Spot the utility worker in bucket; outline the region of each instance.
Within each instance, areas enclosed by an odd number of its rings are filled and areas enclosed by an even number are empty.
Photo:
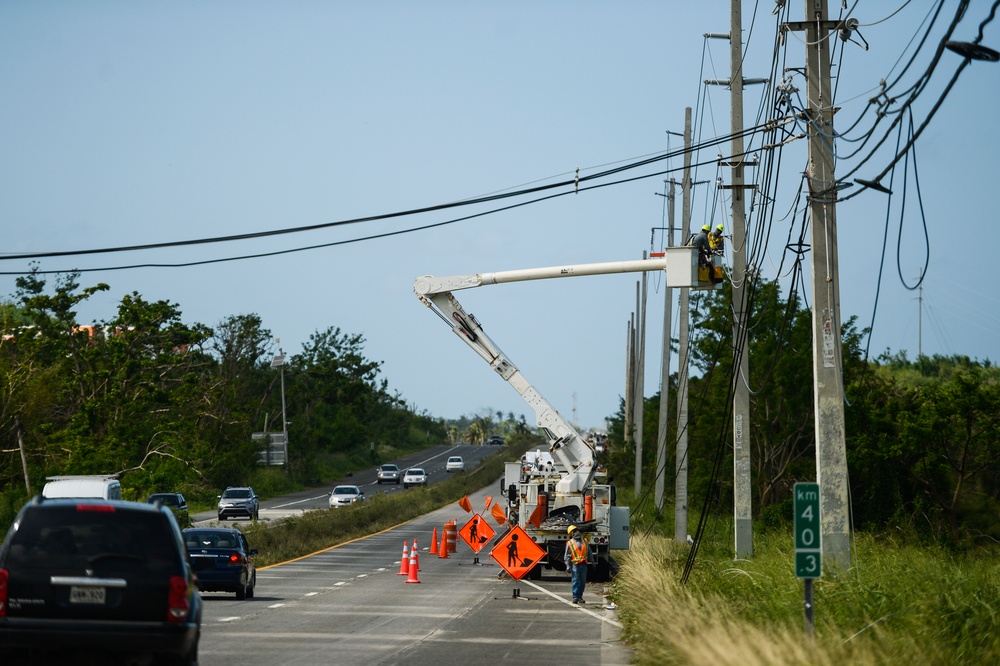
[[[585,604],[583,596],[587,580],[588,554],[588,546],[583,540],[580,530],[574,525],[569,525],[567,532],[570,537],[567,541],[564,558],[567,569],[571,574],[571,587],[574,604]]]
[[[698,255],[698,265],[708,270],[708,280],[713,283],[716,281],[714,277],[714,264],[712,259],[713,253],[710,243],[711,227],[707,224],[702,226],[701,231],[692,237],[689,245],[696,248]]]
[[[722,224],[718,224],[717,226],[708,237],[709,244],[712,254],[720,256],[723,254],[724,244],[724,237],[723,232],[724,228]]]

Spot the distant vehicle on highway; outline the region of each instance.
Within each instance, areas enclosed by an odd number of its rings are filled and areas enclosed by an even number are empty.
[[[219,496],[218,509],[218,521],[223,521],[230,517],[237,516],[244,516],[254,520],[259,519],[259,500],[251,487],[228,487],[224,493]]]
[[[146,503],[151,504],[158,502],[172,510],[179,524],[183,528],[190,526],[190,520],[187,503],[184,497],[181,493],[171,492],[163,492],[161,493],[153,493],[146,499]]]
[[[234,592],[239,600],[253,597],[255,593],[256,574],[252,556],[258,551],[250,548],[244,535],[240,530],[231,528],[190,528],[183,531],[185,544],[192,568],[196,575],[196,583],[201,591],[219,591]]]
[[[383,482],[400,484],[401,473],[399,467],[395,464],[384,464],[379,467],[377,478],[377,482],[380,486]]]
[[[365,501],[365,496],[358,486],[354,485],[340,485],[335,487],[330,496],[329,501],[330,508],[336,508],[361,503]]]
[[[460,456],[450,456],[446,463],[446,472],[460,472],[465,470],[465,466],[464,459]]]
[[[506,443],[503,437],[499,435],[493,435],[487,440],[487,445],[503,446]]]
[[[75,475],[73,476],[57,476],[47,477],[47,482],[43,488],[42,496],[48,498],[95,498],[113,500],[122,500],[122,490],[117,475]]]
[[[405,488],[409,488],[414,486],[427,484],[427,476],[424,468],[414,467],[406,470],[403,476],[402,482]]]

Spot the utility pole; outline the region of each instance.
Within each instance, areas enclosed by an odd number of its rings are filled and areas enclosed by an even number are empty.
[[[732,0],[730,37],[731,73],[730,77],[731,97],[732,162],[731,167],[732,217],[732,286],[731,293],[733,317],[733,448],[734,470],[734,538],[736,559],[753,557],[751,459],[751,445],[749,435],[750,412],[749,399],[749,371],[747,341],[747,313],[745,307],[747,296],[747,246],[745,216],[744,181],[743,102],[742,37],[741,0]]]
[[[668,421],[670,361],[671,355],[672,306],[672,290],[668,286],[665,291],[661,376],[655,486],[655,505],[658,512],[664,508],[665,475]],[[674,225],[675,181],[671,178],[667,197],[668,215],[668,232],[667,247],[674,246]],[[677,511],[686,510],[686,486],[685,488],[684,505],[677,504]]]
[[[839,26],[841,22],[828,20],[827,0],[805,0],[805,21],[785,24],[785,30],[805,30],[807,87],[806,114],[808,123],[810,236],[812,252],[812,314],[816,455],[816,478],[820,488],[821,544],[824,567],[835,573],[848,572],[851,562],[843,380],[836,212],[837,185],[834,173],[833,147],[834,131],[830,76],[829,33]]]
[[[923,289],[922,279],[918,287],[918,350],[917,359],[919,360],[922,355],[922,293]]]
[[[636,365],[635,380],[635,389],[633,393],[634,406],[635,442],[635,496],[639,496],[641,492],[643,440],[644,384],[645,317],[647,276],[644,272],[641,279],[641,292],[639,282],[637,282],[637,322],[638,328],[635,336],[636,342],[635,361]],[[646,252],[643,252],[643,260],[647,259]]]
[[[675,541],[685,543],[688,531],[687,498],[688,444],[687,437],[688,415],[689,320],[689,288],[681,288],[679,304],[679,351],[677,436],[675,470]],[[684,145],[684,166],[682,184],[682,242],[686,243],[691,234],[690,218],[691,214],[691,107],[686,107],[685,112]]]

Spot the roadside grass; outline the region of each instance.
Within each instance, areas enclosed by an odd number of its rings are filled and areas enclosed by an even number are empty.
[[[374,495],[363,504],[358,506],[311,511],[270,524],[259,522],[240,525],[252,547],[259,551],[254,560],[259,568],[304,556],[361,537],[376,533],[458,501],[464,496],[490,486],[496,486],[495,500],[503,502],[498,482],[503,473],[505,462],[517,460],[526,451],[539,443],[536,439],[526,439],[500,448],[474,469],[451,475],[445,480],[426,487],[412,488],[404,492]]]
[[[752,560],[732,560],[732,552],[701,552],[686,586],[679,584],[690,546],[659,536],[633,536],[631,550],[615,554],[622,568],[612,587],[612,597],[619,606],[627,641],[635,651],[636,663],[735,666],[931,664],[1000,664],[1000,548],[958,555],[933,547],[917,546],[878,536],[859,534],[855,542],[855,566],[847,576],[816,579],[814,595],[815,632],[812,640],[804,632],[803,582],[794,576],[792,530],[785,535],[779,529],[757,538]]]

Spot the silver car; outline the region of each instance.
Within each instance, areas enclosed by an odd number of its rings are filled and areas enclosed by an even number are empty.
[[[339,485],[334,488],[329,497],[329,504],[330,508],[335,508],[359,504],[365,502],[365,496],[358,486],[352,485]]]
[[[384,464],[380,466],[377,475],[377,482],[380,486],[383,482],[392,483],[400,484],[401,474],[398,466],[394,464]]]
[[[450,456],[446,463],[446,472],[460,472],[465,470],[465,466],[464,459],[460,456]]]

